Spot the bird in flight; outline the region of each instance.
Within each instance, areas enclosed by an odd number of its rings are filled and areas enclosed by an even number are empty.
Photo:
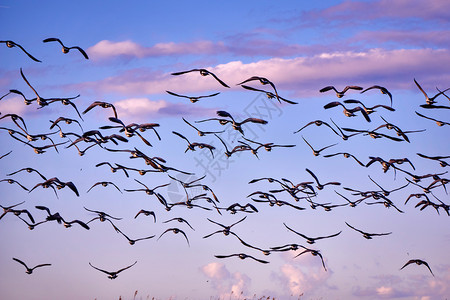
[[[114,116],[116,119],[118,118],[116,109],[113,104],[105,102],[100,101],[96,101],[89,105],[83,112],[83,114],[85,114],[92,109],[97,106],[99,106],[103,108],[112,108],[113,112],[114,112]]]
[[[307,243],[312,244],[314,244],[316,240],[327,238],[328,238],[334,237],[338,235],[343,231],[339,231],[338,233],[326,236],[318,237],[309,237],[296,231],[289,227],[284,223],[283,223],[287,229],[306,239]]]
[[[22,261],[16,258],[14,258],[12,259],[23,265],[26,269],[26,273],[28,274],[32,274],[34,269],[38,268],[39,267],[47,266],[51,266],[51,264],[41,264],[37,265],[32,268],[30,268]]]
[[[177,72],[170,74],[175,76],[180,75],[191,72],[199,72],[201,76],[206,76],[210,75],[215,79],[223,86],[229,88],[229,86],[215,75],[215,74],[205,69],[190,69],[192,70]]]
[[[319,250],[310,249],[302,246],[305,250],[300,253],[293,258],[295,258],[303,254],[308,252],[312,254],[314,256],[319,256],[322,262],[323,268],[324,266],[325,271],[327,271],[323,258]]]
[[[232,224],[227,226],[220,223],[214,221],[208,218],[206,219],[210,222],[220,226],[224,229],[220,230],[219,230],[205,236],[202,238],[207,238],[217,233],[222,233],[226,236],[228,236],[231,232],[232,234],[231,229],[232,227],[238,224],[246,219],[246,216],[238,221]]]
[[[241,85],[243,88],[248,90],[261,92],[265,93],[268,99],[278,98],[276,99],[281,103],[280,99],[281,100],[290,104],[298,104],[298,103],[281,97],[276,95],[271,92],[259,89],[244,85]]]
[[[155,235],[145,237],[136,239],[132,239],[130,238],[126,235],[117,227],[109,220],[109,221],[113,227],[116,231],[118,233],[122,234],[128,241],[130,245],[133,245],[138,241],[149,239],[153,238]]]
[[[254,257],[243,253],[238,253],[240,254],[221,255],[215,255],[216,258],[226,258],[236,256],[243,260],[243,259],[250,258],[258,262],[266,264],[270,262],[264,260],[258,259]]]
[[[432,105],[432,104],[436,103],[435,99],[446,91],[450,89],[450,88],[448,88],[445,90],[438,93],[431,97],[428,96],[428,95],[416,80],[415,78],[414,81],[416,85],[423,94],[424,94],[426,102],[428,105]]]
[[[136,264],[137,262],[137,261],[131,265],[113,272],[103,270],[98,268],[94,266],[89,262],[89,265],[93,268],[104,273],[108,274],[108,278],[110,279],[114,279],[117,278],[118,274],[123,271],[130,268]]]
[[[156,216],[154,212],[155,211],[150,211],[142,209],[135,215],[137,216],[133,217],[136,219],[140,214],[144,214],[146,216],[152,215],[154,219],[155,224],[156,222]]]
[[[371,107],[368,107],[364,105],[365,104],[360,101],[355,99],[349,99],[342,101],[347,104],[360,104],[361,106],[368,115],[375,112],[375,109],[380,107],[385,109],[389,111],[395,111],[395,109],[389,106],[384,105],[380,104],[375,105]]]
[[[344,115],[348,117],[352,117],[356,116],[355,112],[360,111],[368,123],[372,121],[364,109],[360,106],[350,109],[346,108],[343,104],[337,101],[334,101],[329,103],[324,106],[324,109],[327,109],[338,106],[342,106]]]
[[[299,132],[310,125],[315,124],[317,126],[325,125],[325,126],[329,127],[332,131],[338,135],[339,135],[329,124],[321,120],[316,120],[308,123],[296,131],[295,130],[294,134]]]
[[[0,41],[0,43],[5,43],[8,48],[18,47],[19,48],[33,60],[37,62],[41,62],[41,61],[37,59],[29,53],[20,45],[10,40],[5,40],[7,41]]]
[[[173,221],[178,221],[178,222],[187,224],[191,229],[195,231],[195,229],[190,225],[188,221],[180,217],[175,217],[177,218],[173,218],[162,222],[163,223],[167,223]]]
[[[357,90],[363,90],[363,88],[358,86],[346,86],[342,91],[338,91],[334,86],[327,86],[323,88],[318,91],[322,93],[329,91],[329,90],[333,90],[336,92],[336,96],[339,98],[342,98],[346,92],[350,89]]]
[[[339,182],[330,182],[323,184],[320,183],[317,177],[312,171],[307,168],[306,169],[306,170],[314,179],[316,181],[318,190],[322,190],[326,185],[341,185],[341,183]]]
[[[101,186],[105,187],[109,185],[111,185],[115,187],[118,191],[122,193],[122,192],[117,185],[112,182],[102,181],[100,182],[98,182],[93,185],[89,188],[87,192],[88,192],[93,188],[96,186],[102,185]]]
[[[221,131],[211,132],[202,131],[198,129],[198,128],[194,126],[186,120],[187,119],[182,118],[184,122],[197,131],[199,136],[203,136],[207,134],[213,134],[222,133],[226,130]]]
[[[315,156],[319,156],[321,151],[322,151],[330,147],[337,145],[337,143],[326,146],[318,150],[315,150],[306,139],[302,136],[302,138],[308,146],[312,149],[314,157]]]
[[[181,229],[175,228],[169,228],[163,232],[159,237],[158,240],[166,233],[171,231],[175,234],[181,233],[185,238],[189,246],[190,246],[190,244],[187,236]]]
[[[185,154],[188,150],[195,151],[196,146],[197,147],[201,149],[206,148],[208,148],[213,158],[214,158],[214,155],[213,150],[216,148],[213,146],[208,144],[195,142],[193,143],[190,142],[186,137],[179,133],[175,131],[172,131],[172,133],[176,135],[185,140],[188,144],[187,149],[186,147]]]
[[[218,118],[213,118],[197,121],[195,122],[198,123],[214,120],[219,122],[221,125],[225,125],[229,123],[231,123],[233,129],[238,131],[243,135],[244,135],[242,127],[242,125],[248,122],[260,124],[265,124],[269,123],[265,120],[257,118],[251,117],[247,118],[240,122],[236,122],[234,118],[233,118],[231,114],[225,111],[216,111],[217,115],[224,118],[228,118],[231,120]]]
[[[437,125],[441,127],[445,125],[450,125],[450,123],[448,122],[442,121],[429,117],[428,117],[417,112],[415,112],[417,115],[423,118],[431,120],[435,122],[436,122]]]
[[[383,95],[384,94],[385,94],[389,96],[390,100],[391,108],[392,106],[392,94],[384,87],[378,85],[374,85],[361,91],[361,93],[365,93],[365,92],[370,90],[373,89],[379,89]]]
[[[401,270],[410,264],[412,264],[414,263],[418,265],[424,265],[429,269],[430,273],[434,276],[434,275],[430,267],[427,262],[424,261],[420,259],[412,259],[410,260],[402,267],[399,269]]]
[[[275,95],[271,94],[270,96],[275,97],[276,97],[279,102],[280,102],[280,98],[277,91],[275,86],[273,82],[264,77],[254,76],[251,77],[245,80],[238,84],[239,85],[241,85],[247,82],[258,80],[262,85],[266,85],[269,84],[273,89],[275,93]],[[270,95],[266,93],[268,92],[265,93],[269,96]],[[293,103],[291,104],[295,104],[297,103]],[[286,101],[285,99],[282,100]],[[263,92],[265,92],[264,90]]]
[[[190,100],[192,103],[196,103],[197,102],[201,99],[204,98],[213,97],[221,93],[219,92],[208,95],[198,96],[190,96],[182,95],[169,91],[165,91],[169,94],[178,97],[186,98]]]
[[[77,46],[67,47],[63,44],[61,40],[57,38],[48,38],[43,40],[44,43],[51,42],[58,42],[62,47],[62,52],[66,54],[67,53],[72,49],[76,49],[77,50],[83,55],[85,59],[89,59],[88,55],[86,53],[81,47]]]
[[[382,236],[391,234],[393,232],[383,233],[368,233],[356,228],[352,226],[346,222],[345,222],[347,226],[358,232],[360,232],[363,236],[364,238],[368,239],[372,239],[373,236]]]

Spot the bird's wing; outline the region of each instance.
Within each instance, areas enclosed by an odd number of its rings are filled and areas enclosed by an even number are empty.
[[[225,87],[230,88],[227,84],[220,79],[214,74],[210,72],[208,73],[213,76],[221,85]]]
[[[191,98],[190,97],[183,95],[177,94],[173,92],[166,90],[166,92],[174,96],[187,98]]]
[[[111,272],[109,272],[98,268],[94,266],[89,262],[89,265],[93,268],[97,270],[107,274],[110,275],[113,273]]]
[[[180,75],[191,72],[195,71],[199,71],[199,69],[190,69],[192,70],[178,72],[172,73],[170,74],[173,75]]]
[[[56,38],[47,38],[43,40],[44,43],[51,42],[55,41],[61,44],[61,46],[65,47],[64,46],[60,39]]]
[[[12,259],[18,262],[24,266],[26,266],[24,267],[28,269],[28,266],[22,261],[16,258],[14,258]]]
[[[77,46],[73,46],[73,47],[68,48],[71,49],[76,49],[83,55],[85,59],[89,59],[88,55],[87,54],[82,48]]]
[[[40,265],[36,265],[36,266],[32,268],[33,270],[39,267],[47,266],[51,266],[51,264],[38,264]]]
[[[318,91],[322,93],[330,90],[335,90],[333,91],[337,92],[336,88],[333,86],[327,86],[323,88]]]
[[[37,59],[25,50],[21,45],[17,44],[14,44],[18,47],[33,60],[37,62],[41,62],[41,61]]]

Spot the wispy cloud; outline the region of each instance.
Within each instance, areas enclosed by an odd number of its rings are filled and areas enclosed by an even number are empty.
[[[325,53],[306,57],[297,57],[289,59],[274,58],[248,63],[233,61],[207,68],[232,87],[237,90],[236,84],[252,76],[260,76],[268,78],[280,89],[281,93],[285,90],[298,96],[309,95],[317,95],[317,91],[325,85],[346,85],[350,84],[369,85],[375,84],[384,85],[389,89],[414,89],[413,78],[416,77],[424,87],[446,86],[450,80],[450,73],[447,67],[450,63],[450,51],[446,49],[428,49],[397,49],[393,50],[375,49],[357,52],[353,51]],[[173,76],[167,73],[151,73],[147,76],[143,75],[139,76],[132,75],[133,70],[126,73],[96,82],[88,82],[77,85],[77,89],[93,92],[106,93],[110,92],[130,96],[149,94],[161,94],[168,90],[178,93],[203,93],[209,91],[226,90],[210,76],[204,77],[195,72],[177,76]],[[256,81],[257,87],[262,87]]]
[[[443,299],[450,293],[450,288],[447,283],[450,281],[450,265],[440,265],[434,270],[437,275],[436,278],[428,274],[424,275],[409,275],[404,278],[399,276],[385,275],[374,276],[375,281],[372,285],[367,287],[355,286],[353,289],[352,294],[357,297],[378,298],[392,299],[397,298],[403,298],[408,297],[412,299]],[[425,274],[427,271],[425,268],[424,270]]]
[[[345,21],[350,19],[354,21],[358,20],[362,21],[391,18],[396,20],[408,18],[412,18],[426,20],[438,20],[448,22],[450,15],[450,2],[443,0],[432,0],[428,1],[414,0],[376,0],[374,1],[346,1],[322,10],[318,10],[304,14],[305,19],[318,21],[324,19],[331,21]]]
[[[232,57],[262,58],[267,57],[288,57],[306,55],[311,55],[332,50],[332,49],[347,50],[354,49],[350,44],[340,41],[337,44],[330,41],[324,43],[321,39],[320,44],[310,43],[288,43],[278,40],[276,35],[270,36],[262,36],[251,34],[235,34],[224,37],[223,41],[215,41],[207,40],[188,42],[172,42],[160,43],[150,46],[145,46],[130,40],[116,42],[103,40],[86,50],[92,59],[100,61],[106,60],[117,59],[127,60],[154,57],[197,55],[228,55]]]
[[[222,42],[215,42],[204,40],[187,43],[177,43],[173,42],[163,43],[158,43],[150,47],[146,47],[129,40],[116,42],[106,40],[102,40],[93,46],[88,48],[87,51],[92,58],[93,59],[106,59],[118,56],[122,56],[130,58],[134,57],[138,58],[174,55],[199,54],[211,54],[225,51],[225,47]]]
[[[385,46],[388,50],[395,47],[408,45],[417,48],[448,48],[449,44],[448,31],[444,30],[437,30],[433,27],[420,29],[402,26],[396,26],[394,30],[389,30],[370,25],[367,29],[355,31],[353,29],[347,30],[345,34],[338,34],[329,29],[321,34],[322,38],[309,38],[307,42],[286,43],[287,38],[280,40],[277,35],[241,34],[232,34],[225,37],[220,41],[205,40],[188,42],[172,42],[160,43],[150,46],[145,46],[130,40],[113,42],[104,39],[88,49],[89,54],[93,60],[107,60],[116,58],[126,60],[153,57],[196,55],[227,55],[233,58],[289,58],[303,56],[311,56],[323,53],[339,51],[350,51],[370,49],[374,45],[378,47]],[[341,18],[351,25],[357,19],[367,23],[371,18],[367,18],[358,13]],[[368,2],[358,2],[350,6],[355,10],[359,8],[366,13]],[[325,11],[312,13],[326,16],[332,12]],[[341,10],[336,7],[333,11],[337,14]],[[385,17],[388,15],[383,13],[380,17]],[[329,24],[328,22],[318,22],[320,23]],[[340,4],[345,6],[347,2]],[[418,17],[423,17],[421,13]],[[342,19],[338,16],[337,20]]]
[[[450,31],[446,30],[430,30],[426,31],[422,30],[418,31],[404,30],[393,30],[389,31],[361,31],[351,38],[349,38],[349,42],[358,42],[375,43],[379,45],[383,44],[400,45],[407,45],[426,48],[433,48],[437,47],[442,48],[449,48],[450,44]]]

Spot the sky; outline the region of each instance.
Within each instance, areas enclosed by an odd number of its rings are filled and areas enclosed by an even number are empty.
[[[449,295],[450,267],[448,260],[450,237],[448,212],[441,208],[415,206],[424,198],[408,197],[420,193],[434,181],[430,176],[414,184],[411,175],[438,174],[445,184],[449,167],[418,155],[450,156],[449,128],[417,114],[450,123],[448,111],[450,91],[435,98],[435,104],[444,108],[426,108],[426,99],[416,83],[431,97],[450,86],[450,3],[446,1],[281,1],[228,1],[219,4],[208,1],[110,1],[106,3],[87,1],[0,1],[1,41],[13,40],[41,62],[34,61],[18,47],[9,48],[0,42],[0,176],[1,206],[28,210],[37,222],[46,220],[46,212],[35,207],[44,206],[68,220],[90,221],[98,215],[85,209],[104,212],[120,220],[110,219],[128,238],[154,237],[131,244],[107,221],[93,220],[87,230],[75,223],[70,229],[52,220],[30,229],[21,219],[9,211],[0,220],[0,288],[5,299],[181,299],[415,299],[443,299]],[[83,113],[95,101],[111,103],[123,124],[157,123],[156,129],[138,133],[152,145],[148,146],[136,133],[125,142],[98,144],[82,141],[76,144],[82,150],[93,144],[81,157],[74,146],[68,147],[78,136],[59,137],[59,129],[50,125],[61,116],[79,121],[68,124],[60,121],[61,132],[79,134],[96,129],[104,135],[126,135],[117,128],[103,129],[99,127],[118,125],[108,118],[115,116],[112,109],[97,106]],[[155,188],[170,205],[205,193],[212,198],[211,191],[196,187],[184,190],[180,182],[195,181],[209,187],[220,202],[214,205],[204,199],[193,200],[194,208],[178,205],[167,211],[156,197],[134,189]],[[270,152],[260,148],[255,157],[250,150],[226,156],[222,142],[214,135],[199,136],[183,119],[202,130],[217,132],[229,150],[247,140],[294,147],[275,147]],[[409,142],[384,126],[376,132],[386,135],[376,139],[361,133],[344,140],[325,125],[301,127],[319,119],[333,127],[371,131],[388,122],[406,132]],[[129,159],[135,148],[151,157],[164,158],[168,172],[114,172],[102,161],[140,170],[152,170],[142,158]],[[276,192],[287,179],[294,183],[311,182],[315,195],[295,201],[286,191]],[[360,109],[353,118],[345,116],[341,105],[325,109],[327,103],[352,99],[362,102],[343,104],[348,108],[379,105],[366,121]],[[80,112],[58,100],[41,108],[35,101],[26,106],[23,97],[9,90],[20,90],[28,100],[37,97],[21,76],[21,71],[42,99],[70,98]],[[42,187],[43,180],[37,173],[17,172],[23,168],[35,168],[45,177],[75,184],[79,197],[68,186],[54,191]],[[217,121],[217,110],[229,113],[238,123],[248,118],[263,119],[266,124],[248,122],[242,125],[243,134]],[[383,199],[366,198],[352,208],[344,198],[354,201],[362,198],[350,190],[382,192],[391,191],[386,198],[401,211],[383,205]],[[385,161],[407,158],[411,163],[395,164],[385,172],[380,161],[361,167],[355,159],[331,154],[349,152],[365,165],[375,156]],[[450,204],[447,190],[437,181],[426,195],[431,202]],[[328,85],[342,91],[346,86],[385,87],[392,95],[392,100],[376,88],[365,91],[350,89],[339,99],[334,91],[319,92]],[[46,134],[56,143],[65,143],[36,154],[31,146],[50,146],[49,139],[25,143],[24,131],[31,135]],[[280,95],[298,105],[267,98],[266,93],[244,89],[240,83],[255,76],[268,79],[273,86],[252,79],[244,85]],[[297,250],[264,253],[258,249],[266,250],[294,243],[320,252],[323,258]],[[298,208],[254,201],[253,192],[267,193]],[[235,203],[251,203],[259,212],[229,212],[225,208]],[[194,142],[212,145],[214,158],[208,149],[186,150],[188,143],[172,131]],[[86,51],[88,60],[75,48],[64,54],[58,42],[42,42],[48,38],[59,38],[67,47],[78,46]],[[197,70],[176,76],[172,73],[206,68],[230,87],[223,86],[212,76],[201,76]],[[119,270],[138,262],[112,280],[88,264],[107,271]],[[13,257],[29,265],[52,264],[29,273]],[[288,228],[310,237],[338,236],[319,239],[312,245]],[[223,228],[216,224],[233,225],[230,236],[219,233],[204,237]],[[220,94],[191,103],[188,98],[171,95],[166,91],[190,97]],[[423,265],[411,264],[401,269],[411,258],[427,261],[433,274]],[[367,233],[391,233],[367,239],[345,223]],[[320,189],[308,169],[323,183],[339,182]],[[216,258],[241,253],[254,257],[242,260],[237,257]],[[153,211],[156,218],[139,214],[140,209]],[[13,120],[11,114],[21,116],[27,126]],[[327,147],[316,157],[307,142],[316,150]],[[17,183],[7,184],[11,178],[32,192],[25,191]],[[320,205],[340,205],[328,211]],[[278,181],[261,180],[249,183],[258,178],[272,178]],[[184,218],[190,225],[171,219]],[[103,187],[96,182],[114,183]],[[20,132],[11,135],[8,128]]]

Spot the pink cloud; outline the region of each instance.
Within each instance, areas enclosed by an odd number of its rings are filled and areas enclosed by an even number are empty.
[[[246,297],[248,293],[248,289],[251,283],[251,279],[245,274],[238,272],[230,273],[223,263],[219,263],[214,262],[203,266],[200,270],[210,281],[213,288],[220,297],[220,298],[235,299],[242,296]]]
[[[288,44],[270,39],[244,35],[236,35],[226,38],[225,42],[221,41],[215,42],[207,40],[197,41],[186,43],[177,43],[173,42],[161,43],[156,44],[150,47],[146,47],[129,40],[117,42],[103,40],[86,50],[93,59],[102,60],[111,59],[117,57],[128,59],[135,58],[155,57],[176,55],[205,54],[211,55],[218,54],[228,54],[236,56],[259,56],[282,57],[298,55],[310,55],[322,51],[327,51],[331,49],[342,48],[349,49],[350,47],[340,42],[339,45],[316,45]]]
[[[328,20],[346,20],[350,18],[354,20],[370,20],[389,17],[394,19],[405,18],[416,18],[430,20],[438,19],[446,22],[450,17],[450,2],[443,0],[432,0],[428,1],[414,0],[382,0],[378,1],[345,1],[329,8],[306,15],[309,20],[313,20],[319,18],[324,18]]]
[[[38,109],[39,106],[34,101],[34,104],[28,105],[24,104],[24,100],[21,96],[14,94],[9,94],[3,98],[0,102],[0,111],[2,115],[11,114],[16,114],[23,117],[27,116],[28,117],[41,116],[44,114],[49,114],[55,111],[53,105],[51,106],[40,109]]]
[[[389,89],[414,89],[413,78],[417,78],[424,88],[439,86],[446,88],[450,78],[450,74],[447,67],[450,63],[450,51],[446,49],[398,49],[394,50],[374,49],[357,52],[353,51],[326,53],[305,57],[299,57],[288,59],[274,58],[248,63],[234,61],[205,68],[215,74],[229,85],[231,89],[224,88],[211,76],[202,77],[197,71],[177,76],[173,76],[167,73],[153,73],[148,76],[142,76],[138,77],[131,75],[132,71],[96,82],[89,82],[78,85],[77,89],[95,91],[102,93],[118,93],[129,96],[148,94],[165,94],[166,89],[180,94],[205,93],[209,91],[216,91],[243,90],[235,84],[252,76],[258,76],[265,77],[274,82],[282,96],[286,91],[297,96],[312,95],[317,95],[319,89],[327,85],[345,86],[349,84],[368,85],[384,85]],[[257,81],[250,83],[254,86],[270,90],[270,87],[263,86]]]
[[[232,281],[231,292],[235,295],[248,295],[248,287],[250,286],[251,282],[251,281],[250,277],[245,274],[239,272],[235,272],[232,277]]]
[[[273,272],[272,275],[273,279],[281,284],[282,290],[289,291],[290,295],[298,296],[306,294],[311,295],[318,291],[320,287],[331,288],[335,288],[327,285],[327,281],[334,272],[327,267],[328,271],[324,271],[320,258],[307,253],[297,257],[294,257],[300,253],[300,251],[291,251],[283,253],[280,257],[286,262],[280,267],[279,272]],[[326,265],[327,263],[326,258],[324,258]]]
[[[227,269],[224,264],[220,263],[213,262],[206,265],[201,268],[201,270],[208,278],[220,280],[228,279],[230,277],[230,273]]]
[[[280,283],[285,291],[289,291],[290,294],[297,296],[304,294],[312,294],[320,288],[318,287],[323,287],[328,279],[332,274],[324,271],[322,266],[306,267],[299,264],[283,264],[280,268],[279,273],[273,273],[272,275],[275,280]],[[308,257],[305,261],[310,259]]]
[[[93,59],[104,59],[119,56],[134,57],[139,58],[161,56],[187,54],[208,54],[222,52],[225,50],[225,46],[220,42],[215,43],[210,41],[198,41],[187,43],[176,43],[172,42],[164,43],[158,43],[150,47],[144,47],[130,40],[117,42],[114,42],[106,40],[103,40],[86,50]]]
[[[228,46],[229,53],[241,56],[259,56],[282,57],[306,55],[312,55],[321,52],[328,51],[331,49],[336,48],[336,45],[329,45],[319,44],[321,45],[313,44],[289,44],[275,40],[277,33],[273,33],[273,37],[271,39],[259,37],[253,34],[238,34],[230,36],[225,40]]]
[[[403,30],[393,30],[391,31],[363,31],[357,34],[353,37],[349,39],[349,42],[362,41],[381,43],[405,44],[418,46],[425,47],[436,46],[444,48],[448,48],[450,44],[450,31],[446,30],[417,31]]]

